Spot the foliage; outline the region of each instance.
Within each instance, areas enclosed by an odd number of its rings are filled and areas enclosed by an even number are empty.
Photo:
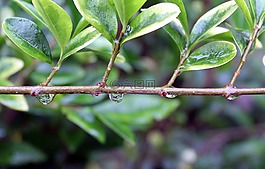
[[[108,86],[122,85],[134,87],[145,87],[150,79],[154,79],[155,85],[159,85],[168,79],[162,75],[167,74],[177,66],[178,71],[172,84],[168,83],[168,87],[185,84],[207,87],[200,84],[212,81],[207,72],[221,72],[211,84],[224,85],[222,72],[227,71],[239,50],[244,59],[261,43],[265,17],[265,3],[261,0],[233,0],[224,2],[213,1],[215,7],[204,13],[200,13],[201,17],[191,13],[194,3],[204,3],[195,1],[167,0],[163,2],[151,2],[144,0],[136,0],[132,2],[128,0],[93,0],[89,1],[81,0],[65,1],[65,6],[50,0],[37,0],[27,1],[15,0],[6,4],[3,10],[13,11],[16,16],[25,16],[21,9],[30,15],[32,19],[3,15],[7,18],[1,18],[3,31],[0,38],[1,55],[0,70],[0,86],[27,85],[94,85],[99,82],[102,74],[107,71]],[[96,93],[91,95],[65,95],[37,94],[36,98],[28,96],[14,95],[0,95],[0,103],[3,104],[0,125],[0,166],[18,166],[31,163],[42,163],[49,160],[56,160],[63,152],[61,142],[66,148],[68,157],[59,157],[60,163],[67,162],[67,158],[82,159],[93,154],[93,150],[100,150],[99,142],[111,147],[118,146],[124,144],[115,134],[126,140],[125,146],[132,154],[136,161],[141,162],[141,157],[133,154],[137,151],[126,144],[143,147],[146,143],[152,146],[144,148],[149,151],[167,148],[162,154],[176,154],[186,152],[195,154],[195,160],[187,161],[184,155],[178,158],[178,167],[183,168],[191,166],[198,168],[207,168],[207,157],[198,149],[191,150],[187,147],[195,147],[205,141],[209,141],[205,135],[210,128],[219,129],[236,126],[241,133],[243,129],[239,126],[254,125],[256,119],[262,121],[257,114],[251,118],[244,108],[238,107],[244,100],[232,105],[220,100],[202,98],[189,100],[185,98],[168,99],[157,96],[146,96],[115,94],[109,94],[110,102],[106,95]],[[230,144],[223,150],[218,149],[222,155],[219,163],[215,168],[220,168],[238,166],[242,158],[250,156],[244,147],[249,147],[256,158],[264,155],[264,150],[255,148],[256,145],[264,148],[258,137],[236,143]],[[104,69],[105,62],[111,58],[116,60],[114,68],[110,67]],[[235,20],[242,13],[246,22],[242,28]],[[182,73],[194,70],[202,70],[211,68],[218,68],[205,71],[198,71],[190,72],[189,76],[177,77]],[[155,56],[148,61],[138,56],[144,53]],[[264,108],[261,99],[257,99],[256,110]],[[250,159],[246,166],[257,166],[254,159]],[[188,128],[193,128],[198,131],[203,128],[208,129],[201,134]],[[170,141],[179,139],[178,148]],[[237,138],[227,136],[229,141],[238,141]],[[248,99],[245,107],[250,108],[252,104]],[[24,118],[21,122],[12,117]],[[265,166],[260,158],[258,165]],[[211,159],[209,163],[217,163],[215,159]],[[221,140],[221,147],[227,142]],[[229,24],[222,24],[229,19]],[[165,31],[157,30],[163,27]],[[18,126],[12,126],[16,121]],[[243,79],[250,76],[243,75]],[[27,112],[22,114],[18,110]],[[180,132],[174,134],[175,129]],[[9,141],[2,141],[2,137]],[[9,138],[8,133],[13,133]],[[240,148],[242,153],[237,153]],[[38,103],[37,98],[43,105]]]

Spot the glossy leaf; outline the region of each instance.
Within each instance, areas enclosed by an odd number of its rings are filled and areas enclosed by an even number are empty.
[[[24,95],[0,95],[0,104],[1,104],[11,109],[17,110],[20,111],[28,111],[29,109],[27,102]],[[12,86],[14,85],[10,82],[6,80],[2,79],[1,78],[0,85],[1,86]]]
[[[70,56],[71,55],[82,49],[90,44],[95,40],[101,35],[95,28],[91,27],[87,28],[81,32],[72,39],[70,41],[67,45],[65,49],[64,53],[61,59],[63,60]]]
[[[125,29],[129,21],[133,16],[143,5],[146,1],[147,0],[114,0],[114,3],[120,19],[122,24]]]
[[[183,0],[166,0],[166,2],[168,2],[175,3],[180,9],[181,13],[179,14],[178,18],[184,29],[186,33],[186,35],[189,35],[189,28],[188,23],[186,10],[184,5]]]
[[[65,107],[62,109],[63,113],[67,116],[67,119],[74,123],[91,135],[95,138],[100,142],[102,143],[105,142],[106,136],[103,127],[96,117],[95,117],[90,108],[85,108],[76,109]]]
[[[32,0],[33,4],[42,18],[46,24],[48,28],[52,33],[57,41],[62,51],[65,47],[69,40],[72,32],[72,23],[69,15],[58,5],[54,2],[50,0]]]
[[[236,29],[232,27],[228,24],[226,24],[232,34],[233,38],[241,53],[242,54],[248,44],[249,40],[249,33],[246,32],[246,31],[238,29]]]
[[[51,51],[47,40],[45,36],[39,27],[33,22],[27,19],[23,18],[15,17],[14,17],[6,19],[3,23],[3,28],[8,37],[21,49],[26,53],[31,56],[42,61],[52,64],[52,62]]]
[[[164,119],[166,117],[179,106],[179,101],[175,99],[176,100],[169,100],[158,97],[148,96],[125,95],[123,101],[117,105],[110,101],[102,103],[99,105],[94,107],[94,111],[96,115],[100,115],[101,118],[106,118],[108,121],[108,123],[114,123],[108,125],[115,125],[119,124],[130,128],[130,130],[137,129],[142,129],[151,125],[155,121]],[[122,131],[120,131],[120,134],[123,138],[125,133],[122,134]]]
[[[233,43],[222,41],[215,41],[217,42],[212,42],[205,45],[199,48],[192,53],[184,63],[183,66],[183,71],[197,70],[201,70],[206,69],[217,67],[225,64],[232,60],[236,55],[237,51],[235,46]]]
[[[212,29],[205,34],[201,39],[201,41],[218,41],[222,40],[231,42],[235,42],[234,41],[230,32],[229,29],[221,27],[216,27]]]
[[[0,165],[11,165],[18,166],[28,164],[44,162],[46,159],[47,158],[45,154],[35,147],[27,143],[21,142],[15,143],[17,142],[11,142],[1,141],[0,144],[0,150],[1,148],[0,155]]]
[[[160,28],[171,22],[173,20],[179,15],[180,11],[177,5],[176,5],[172,3],[161,3],[154,5],[140,13],[139,15],[132,19],[127,31],[126,30],[124,38],[122,42],[123,43],[127,41],[138,37],[147,34]]]
[[[94,27],[110,42],[113,43],[113,42],[116,38],[116,36],[118,28],[116,13],[111,3],[107,0],[88,0],[90,1],[84,0],[74,0],[74,2],[77,8],[83,17]]]
[[[0,79],[6,79],[10,77],[12,75],[16,73],[23,68],[24,64],[25,63],[21,60],[13,57],[7,57],[0,59]]]
[[[233,1],[228,1],[212,9],[205,14],[201,17],[198,20],[195,24],[191,32],[190,43],[193,45],[204,36],[207,32],[221,23],[231,15],[237,8],[237,6],[235,2]]]
[[[38,12],[35,7],[31,4],[27,2],[19,0],[13,0],[23,9],[30,15],[39,21],[44,25],[46,25],[44,21],[42,19],[38,13]]]
[[[78,23],[76,27],[72,36],[73,37],[74,37],[78,34],[88,26],[89,26],[89,24],[87,20],[86,21],[84,17],[82,17]]]
[[[186,43],[187,45],[186,35],[182,26],[179,20],[178,19],[174,19],[171,23],[163,27],[166,32],[168,33],[177,45],[179,49],[179,51],[183,51],[183,48],[184,50]]]
[[[251,10],[248,4],[246,3],[249,3],[245,1],[247,0],[235,0],[235,1],[242,12],[250,28],[253,28],[254,25],[251,13]]]

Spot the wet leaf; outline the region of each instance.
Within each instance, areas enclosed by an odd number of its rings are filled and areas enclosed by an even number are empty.
[[[244,17],[246,20],[248,24],[249,28],[253,28],[254,25],[251,13],[251,10],[247,1],[246,3],[246,0],[235,0],[235,1],[242,12],[244,16]]]
[[[61,51],[63,51],[70,38],[72,31],[72,23],[70,17],[67,13],[67,12],[54,2],[50,0],[32,0],[32,2],[39,14],[42,18],[46,24],[48,28],[52,33],[57,41],[61,49]]]
[[[185,31],[186,35],[189,35],[189,28],[188,23],[186,10],[184,5],[183,0],[166,0],[166,2],[176,3],[175,4],[179,7],[181,12],[178,17],[179,20]]]
[[[21,49],[26,53],[31,56],[42,61],[52,64],[52,62],[51,51],[47,40],[45,36],[39,27],[33,22],[27,19],[23,18],[15,17],[14,17],[6,19],[3,23],[3,28],[8,37]]]
[[[89,26],[89,24],[87,20],[86,21],[84,17],[82,17],[78,23],[76,27],[72,36],[73,37],[74,37],[78,34],[88,26]]]
[[[178,19],[174,19],[171,23],[163,27],[167,33],[168,33],[177,45],[180,51],[183,51],[185,47],[186,43],[187,45],[186,35],[184,31],[184,29],[181,24],[179,20]]]
[[[246,30],[237,29],[232,27],[228,24],[226,24],[232,34],[232,36],[241,53],[241,55],[244,51],[247,45],[248,45],[249,40],[248,36],[249,38],[249,32],[244,31]]]
[[[116,38],[116,36],[118,28],[116,13],[111,3],[107,0],[88,0],[90,1],[84,0],[74,0],[74,2],[77,8],[83,17],[94,27],[110,42],[113,43],[113,42]]]
[[[133,16],[143,5],[146,1],[146,0],[114,0],[114,3],[118,13],[119,17],[125,29],[129,21]]]
[[[217,42],[212,42],[205,45],[199,48],[192,53],[184,63],[183,66],[183,71],[197,70],[201,70],[206,69],[217,67],[225,64],[232,60],[236,55],[237,51],[235,45],[232,43],[224,41],[215,41]]]
[[[13,0],[23,9],[30,15],[39,21],[44,25],[46,25],[44,21],[42,19],[38,13],[38,12],[35,7],[31,4],[27,2],[19,0]]]
[[[195,24],[191,31],[190,44],[195,45],[197,41],[198,41],[209,31],[221,23],[229,17],[237,8],[237,6],[235,2],[233,1],[228,1],[212,9],[205,14],[201,17],[198,20]]]
[[[62,107],[62,111],[67,117],[67,119],[74,123],[91,135],[99,141],[99,142],[104,143],[106,138],[105,132],[103,127],[102,125],[96,117],[95,117],[90,108],[86,107],[88,108],[73,109],[73,108],[64,107],[63,109]]]
[[[171,22],[173,20],[179,15],[180,11],[177,5],[176,5],[172,3],[161,3],[154,5],[140,13],[139,15],[132,19],[126,32],[125,33],[124,40],[123,38],[122,43],[126,42],[127,41],[138,37],[147,34],[160,28]]]
[[[81,32],[72,39],[70,41],[67,45],[65,49],[64,53],[61,59],[63,60],[87,46],[96,40],[100,35],[100,34],[95,28],[91,27],[87,28]]]

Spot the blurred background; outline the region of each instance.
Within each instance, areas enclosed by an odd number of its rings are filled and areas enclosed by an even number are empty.
[[[67,169],[203,169],[207,168],[216,169],[256,169],[265,168],[265,105],[264,96],[242,96],[234,101],[229,101],[222,97],[180,96],[174,99],[168,99],[157,96],[125,95],[122,102],[118,104],[111,102],[106,94],[95,97],[88,95],[58,95],[50,105],[43,105],[35,98],[25,95],[30,110],[24,112],[8,108],[13,106],[0,106],[0,169],[29,169],[33,168],[46,169],[60,168]],[[109,85],[130,84],[147,84],[151,82],[157,86],[161,86],[167,83],[179,61],[179,51],[174,42],[164,30],[160,29],[143,37],[128,42],[124,47],[122,54],[126,58],[126,62],[116,64],[109,80]],[[70,57],[63,65],[52,81],[51,85],[94,85],[99,82],[107,65],[108,57],[102,56],[96,52],[83,52]],[[37,85],[44,81],[51,69],[47,64],[36,61],[19,50],[4,34],[0,27],[0,62],[10,57],[22,60],[24,64],[23,69],[10,77],[9,81],[16,85]],[[95,111],[107,114],[117,123],[121,122],[134,132],[136,141],[134,145],[123,139],[101,122],[106,136],[106,143],[101,143],[95,138],[71,122],[71,117],[67,116],[69,111],[74,111],[88,113]],[[233,61],[221,67],[204,71],[193,71],[184,73],[174,82],[174,87],[223,87],[228,83],[234,72],[240,59],[239,54]],[[236,84],[237,87],[265,87],[265,75],[263,59],[265,52],[264,48],[258,48],[248,56],[248,60]],[[213,7],[225,1],[223,0],[184,0],[186,7],[190,28],[199,17]],[[18,16],[35,20],[26,13],[15,3],[9,0],[0,0],[0,18],[1,24],[5,17]],[[71,0],[54,0],[69,13],[75,26],[81,17]],[[226,21],[233,26],[243,28],[248,27],[239,10]],[[111,44],[100,38],[88,47],[99,51],[110,50]],[[47,29],[42,27],[53,51],[54,60],[58,59],[59,49],[54,39]],[[148,7],[159,2],[158,0],[148,0],[144,7]],[[6,96],[0,96],[0,101],[3,105]],[[260,41],[265,45],[265,37],[261,36]]]

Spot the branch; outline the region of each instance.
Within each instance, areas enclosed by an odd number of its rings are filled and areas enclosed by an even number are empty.
[[[164,87],[166,88],[167,87],[171,87],[177,78],[182,72],[184,62],[187,60],[189,54],[188,47],[187,45],[186,47],[182,52],[181,56],[182,56],[179,63],[172,76],[168,82]]]
[[[237,69],[234,74],[234,75],[231,80],[229,84],[230,86],[234,86],[235,81],[236,81],[239,76],[242,69],[246,61],[246,59],[248,55],[251,51],[251,49],[253,45],[257,38],[259,31],[262,28],[258,25],[256,25],[253,33],[250,37],[249,42],[246,48],[247,49],[245,49],[240,62]]]
[[[149,87],[115,86],[109,87],[108,85],[104,88],[97,86],[15,86],[10,87],[8,86],[0,86],[0,94],[20,94],[31,95],[33,96],[37,94],[92,94],[99,93],[97,94],[108,93],[133,94],[159,95],[161,95],[161,91],[167,92],[169,94],[181,96],[179,95],[183,95],[212,96],[223,96],[228,98],[232,95],[238,96],[243,95],[265,95],[265,88],[232,88],[228,86],[223,88],[179,88]]]
[[[99,83],[100,88],[101,87],[105,87],[110,73],[115,62],[115,60],[120,51],[121,43],[120,45],[123,36],[124,34],[125,33],[121,32],[119,37],[118,40],[115,40],[113,49],[112,54],[112,55],[108,64],[107,68],[103,77],[101,83]]]

